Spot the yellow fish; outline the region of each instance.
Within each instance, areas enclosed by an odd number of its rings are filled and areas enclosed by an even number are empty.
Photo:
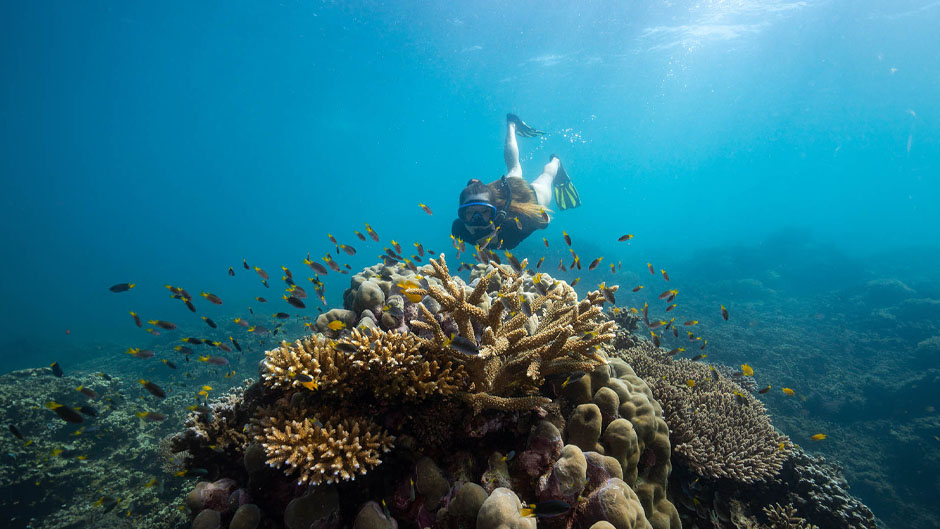
[[[822,433],[818,433],[810,437],[814,441],[819,441],[823,440],[827,438],[827,435]]]
[[[742,375],[752,377],[754,374],[753,368],[747,364],[743,364],[741,366]]]
[[[691,379],[690,379],[686,381],[686,385],[691,388],[694,388],[695,386],[695,380]]]
[[[790,388],[784,387],[785,388],[782,388],[783,393],[784,393],[789,396],[793,396],[795,395],[795,391]]]
[[[340,331],[346,327],[346,325],[343,321],[337,320],[335,320],[331,322],[326,326],[331,330],[336,331]]]

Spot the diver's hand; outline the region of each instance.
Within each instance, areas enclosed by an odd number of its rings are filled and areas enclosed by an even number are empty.
[[[507,113],[507,122],[515,124],[516,132],[517,134],[523,137],[533,137],[545,134],[545,132],[529,126],[513,113]]]

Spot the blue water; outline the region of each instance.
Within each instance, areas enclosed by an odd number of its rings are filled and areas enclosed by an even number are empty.
[[[512,111],[548,135],[519,141],[525,177],[534,179],[552,152],[560,156],[579,190],[585,206],[564,212],[515,251],[534,260],[543,254],[542,236],[549,238],[551,271],[564,252],[561,231],[570,233],[584,260],[601,255],[640,275],[649,261],[667,267],[716,248],[758,247],[783,231],[836,248],[859,269],[868,255],[895,252],[902,265],[910,248],[940,244],[939,163],[940,1],[860,2],[779,1],[579,3],[565,7],[528,1],[451,4],[442,2],[279,3],[7,2],[0,4],[0,173],[4,182],[0,210],[0,357],[3,371],[112,354],[150,342],[126,312],[197,326],[201,314],[221,320],[253,308],[265,314],[291,309],[280,298],[279,266],[286,265],[300,278],[311,276],[301,259],[334,251],[326,233],[360,249],[355,257],[333,255],[356,270],[374,263],[390,239],[438,250],[450,249],[449,233],[460,190],[468,178],[495,179],[505,172],[502,157],[505,113]],[[226,301],[220,308],[198,298],[195,315],[167,297],[166,283],[218,294]],[[328,305],[340,306],[349,277],[331,272],[325,279]],[[382,237],[381,244],[359,242],[352,233],[369,221]],[[264,289],[255,273],[240,268],[242,257],[272,274],[272,289]],[[139,285],[128,293],[112,294],[107,287],[123,281]],[[716,266],[716,275],[753,272]],[[613,242],[624,233],[637,234],[629,245]],[[421,201],[435,210],[431,217],[418,208]]]

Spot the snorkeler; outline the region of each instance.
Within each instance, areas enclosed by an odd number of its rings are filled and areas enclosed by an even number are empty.
[[[552,155],[540,175],[530,184],[523,179],[516,136],[535,137],[545,133],[529,126],[514,114],[507,114],[507,133],[503,152],[508,174],[493,182],[485,185],[479,179],[471,179],[459,196],[458,218],[452,224],[452,235],[471,245],[479,244],[481,248],[512,249],[537,229],[545,229],[551,220],[548,208],[553,196],[558,207],[563,210],[578,207],[581,203],[578,193],[557,156]]]

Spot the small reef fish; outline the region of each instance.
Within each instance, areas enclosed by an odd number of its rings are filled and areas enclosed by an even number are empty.
[[[761,394],[765,394],[771,390],[772,386],[770,385],[767,386],[758,390],[758,393]]]
[[[233,267],[230,266],[228,269],[228,275],[231,276],[235,276],[235,273]]]
[[[139,379],[139,383],[150,393],[155,396],[162,399],[166,397],[165,391],[153,382],[143,379]]]
[[[97,399],[98,395],[93,389],[85,387],[83,384],[79,386],[74,389],[91,399]]]
[[[369,235],[375,242],[379,242],[379,237],[377,233],[368,223],[364,223],[366,228],[366,230]]]
[[[248,332],[251,332],[257,334],[265,334],[269,332],[269,331],[265,326],[261,325],[255,325],[257,326],[252,326],[248,328]]]
[[[651,275],[655,275],[655,270],[649,261],[647,264],[649,271]]]
[[[104,507],[102,513],[106,514],[110,512],[121,502],[121,498],[116,498],[109,496],[104,496],[99,499],[92,504],[96,507]]]
[[[217,325],[212,319],[205,316],[201,316],[201,317],[210,328],[217,328]]]
[[[242,350],[242,346],[241,348],[240,344],[237,342],[238,341],[231,336],[229,338],[231,342],[237,351],[241,352]]]
[[[184,303],[188,309],[192,312],[196,312],[195,306],[191,303],[191,301],[187,299],[188,300],[184,300]]]
[[[294,378],[299,381],[301,385],[307,389],[312,391],[318,389],[318,383],[310,376],[306,374],[301,373],[299,374],[295,374]]]
[[[596,269],[599,265],[603,259],[603,257],[599,257],[594,260],[591,263],[588,268],[589,271],[592,271]]]
[[[709,355],[705,354],[700,354],[691,358],[691,361],[698,361],[703,359],[707,357]]]
[[[45,404],[45,407],[53,411],[61,418],[65,421],[71,423],[82,423],[83,419],[80,413],[78,413],[75,409],[65,406],[54,401],[50,401]]]
[[[741,367],[741,371],[744,376],[753,377],[754,373],[754,371],[752,367],[747,364],[742,364]]]
[[[140,318],[138,314],[133,311],[130,311],[130,315],[131,315],[136,325],[140,328],[142,328],[142,323]]]
[[[710,374],[713,380],[717,381],[720,380],[720,376],[714,366],[709,366]]]
[[[362,241],[366,241],[366,237],[360,232],[356,230],[354,230],[355,235]]]
[[[576,286],[579,282],[580,281],[580,277],[576,277],[570,284],[571,288],[572,287]]]
[[[565,231],[563,231],[563,237],[566,243],[570,248],[572,244],[571,242],[571,239],[567,232]]]
[[[445,344],[445,346],[449,347],[459,352],[467,355],[474,356],[479,354],[479,348],[475,342],[465,337],[455,334],[450,337]]]
[[[167,330],[173,330],[177,329],[177,325],[171,322],[163,320],[148,320],[148,324],[154,325],[162,329]]]
[[[121,283],[113,285],[108,289],[112,292],[119,293],[128,291],[133,288],[137,285],[134,283]]]
[[[669,282],[669,276],[665,269],[660,269],[661,273],[665,281]]]
[[[695,380],[691,379],[689,379],[686,381],[686,385],[690,388],[694,388],[696,384]]]
[[[162,421],[166,419],[166,415],[158,412],[150,411],[143,412],[143,411],[136,412],[136,416],[148,422],[158,422]]]
[[[430,207],[423,203],[419,203],[419,207],[426,213],[429,215],[433,215],[433,213]]]
[[[148,349],[142,350],[138,348],[130,348],[124,352],[136,358],[144,359],[151,358],[155,355],[154,351]]]
[[[288,313],[280,312],[275,313],[277,314],[271,315],[275,318],[280,319],[287,319],[291,317]]]
[[[335,331],[339,331],[347,327],[346,326],[346,325],[343,321],[339,320],[335,320],[330,322],[327,326],[330,330]]]
[[[243,258],[243,265],[244,269],[249,270],[250,270],[250,268],[245,258]]]
[[[548,238],[543,237],[543,242],[545,247],[547,248],[549,247],[549,243],[547,239]]]
[[[417,250],[419,256],[423,257],[425,255],[425,251],[424,249],[423,244],[415,242],[417,243],[413,243]]]
[[[827,438],[827,435],[822,433],[818,433],[811,436],[810,439],[814,441],[819,441],[823,440]]]
[[[259,297],[255,297],[255,298],[258,302],[265,303],[267,302],[266,298],[258,296]]]
[[[666,307],[665,312],[668,312],[676,308],[677,306],[678,305],[674,303]]]
[[[59,363],[57,361],[50,364],[51,371],[52,369],[52,374],[58,378],[59,378],[63,377],[64,373]]]
[[[194,345],[199,345],[204,343],[202,339],[197,338],[193,337],[187,337],[182,339],[181,340],[181,341]]]
[[[642,285],[638,285],[632,289],[632,292],[636,293],[637,292],[644,288],[644,286]]]
[[[284,295],[283,298],[291,305],[297,308],[302,309],[306,307],[303,301],[294,296],[290,296]]]
[[[166,359],[162,359],[162,362],[170,368],[175,370],[176,368],[177,370],[177,365],[174,363]]]
[[[537,263],[535,268],[537,269],[541,269],[540,268],[543,263],[546,257],[542,256]]]
[[[724,305],[721,305],[721,314],[722,318],[726,321],[730,318],[729,317],[728,311]]]
[[[356,254],[357,252],[355,248],[351,246],[343,244],[339,244],[339,248],[343,250],[346,254],[351,256]]]
[[[683,326],[693,326],[698,324],[698,321],[696,320],[691,320],[684,322]]]
[[[677,293],[677,290],[673,290],[672,289],[662,292],[658,297],[658,299],[663,300],[665,300],[671,296],[675,293]]]
[[[625,234],[618,238],[619,243],[620,242],[624,242],[629,240],[633,238],[635,236],[632,234]]]
[[[302,261],[309,267],[317,273],[321,275],[327,275],[328,271],[326,267],[319,263],[310,259],[308,254],[306,258]]]
[[[218,305],[222,305],[222,300],[216,295],[211,293],[205,292],[201,292],[201,296],[203,297],[211,303]]]
[[[789,396],[793,396],[795,395],[795,391],[793,389],[786,387],[782,388],[782,390],[783,393]]]
[[[518,216],[517,216],[513,218],[515,225],[519,231],[523,230],[523,226]]]
[[[246,320],[239,318],[235,318],[233,321],[235,324],[240,326],[246,328],[250,327],[250,325]]]
[[[84,415],[95,417],[98,415],[96,410],[90,406],[84,405],[76,409]]]
[[[669,356],[672,356],[680,353],[685,351],[685,348],[680,347],[678,348],[673,349],[666,353],[668,357]]]
[[[570,511],[571,507],[568,503],[562,500],[549,500],[534,504],[529,504],[521,508],[521,517],[548,517],[563,514]]]
[[[24,436],[16,426],[10,423],[9,428],[10,432],[18,439],[20,440],[24,440]]]
[[[257,274],[263,279],[261,280],[265,280],[269,279],[269,274],[261,268],[255,265],[254,269]]]
[[[228,364],[228,360],[223,357],[204,355],[206,356],[199,356],[197,359],[198,361],[218,366],[224,366]]]

